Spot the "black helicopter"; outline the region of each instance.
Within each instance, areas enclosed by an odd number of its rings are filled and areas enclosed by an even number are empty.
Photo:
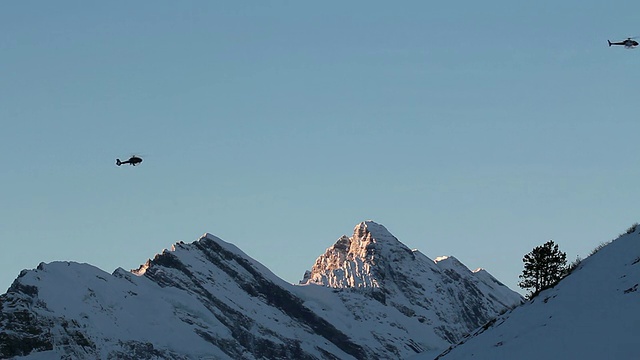
[[[141,157],[134,155],[129,158],[129,159],[125,161],[121,161],[120,159],[116,159],[116,165],[119,166],[125,164],[129,164],[133,166],[135,166],[139,164],[143,161]]]
[[[612,42],[608,40],[608,44],[609,46],[616,45],[621,45],[628,49],[634,48],[638,46],[640,44],[635,40],[635,37],[630,37],[625,40],[618,42]]]

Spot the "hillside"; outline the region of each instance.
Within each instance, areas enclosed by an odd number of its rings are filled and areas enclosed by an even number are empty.
[[[553,288],[544,291],[523,306],[518,307],[480,328],[471,336],[437,358],[443,360],[480,359],[559,359],[636,359],[640,357],[638,346],[638,334],[640,327],[640,294],[638,288],[640,281],[640,233],[635,225],[626,233],[581,262],[577,268]],[[411,359],[432,359],[432,356],[418,356]]]

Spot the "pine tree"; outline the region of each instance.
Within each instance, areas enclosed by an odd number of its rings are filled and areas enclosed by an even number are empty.
[[[525,255],[523,259],[524,265],[523,273],[518,277],[523,280],[517,284],[524,289],[532,289],[531,297],[535,296],[541,291],[554,285],[562,278],[566,268],[566,253],[559,251],[557,244],[550,240],[543,245],[536,247],[529,253]]]

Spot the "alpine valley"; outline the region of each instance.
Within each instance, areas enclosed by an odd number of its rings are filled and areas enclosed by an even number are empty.
[[[298,284],[287,283],[233,245],[207,233],[194,243],[177,243],[135,270],[116,269],[111,275],[91,265],[72,262],[42,263],[34,270],[23,270],[5,294],[0,296],[0,358],[33,359],[401,359],[415,357],[433,359],[453,345],[464,342],[469,334],[477,332],[500,315],[504,317],[530,305],[518,307],[524,301],[519,294],[509,289],[484,270],[471,271],[454,257],[430,258],[418,251],[409,249],[378,223],[367,221],[357,225],[351,237],[343,236],[323,253]],[[550,307],[563,301],[562,294],[548,293]],[[517,344],[516,339],[505,341],[505,345]],[[455,359],[458,351],[454,348],[449,354]],[[525,331],[513,325],[513,331]]]

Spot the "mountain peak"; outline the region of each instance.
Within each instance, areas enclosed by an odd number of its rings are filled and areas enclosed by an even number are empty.
[[[379,276],[382,272],[385,264],[391,261],[396,261],[401,258],[414,258],[413,252],[403,244],[382,225],[369,220],[362,222],[355,226],[352,237],[342,236],[317,259],[311,271],[306,272],[301,283],[314,283],[336,288],[351,287],[380,287],[383,276]]]
[[[385,247],[405,246],[394,236],[382,225],[368,219],[368,221],[364,221],[358,224],[354,227],[353,234],[350,240],[359,244],[362,246],[368,246],[372,244],[380,244],[377,246],[372,246],[381,249]]]
[[[370,235],[370,238],[374,239],[378,241],[390,241],[397,240],[384,226],[375,222],[371,220],[367,220],[362,222],[355,226],[354,231],[354,236],[359,236],[357,237],[364,238]]]
[[[381,224],[368,220],[355,225],[352,237],[343,235],[317,259],[311,270],[305,272],[300,284],[316,284],[334,288],[384,288],[387,293],[406,292],[408,282],[416,285],[422,292],[428,288],[425,284],[431,283],[440,277],[444,283],[460,283],[461,279],[479,286],[501,292],[500,300],[504,305],[509,306],[519,303],[521,299],[519,295],[507,288],[485,271],[473,272],[453,256],[440,256],[433,261],[417,250],[411,250],[394,236]],[[439,288],[440,284],[432,286]]]
[[[512,291],[485,272],[480,272],[478,276],[453,256],[439,257],[434,261],[418,251],[411,250],[390,233],[384,226],[371,221],[364,221],[355,226],[352,237],[342,236],[317,259],[311,270],[306,272],[300,284],[315,284],[333,288],[354,288],[360,290],[355,292],[370,296],[384,305],[394,307],[401,313],[411,317],[415,317],[426,323],[437,324],[435,334],[450,343],[458,341],[468,332],[483,324],[495,314],[521,302],[520,295]]]

